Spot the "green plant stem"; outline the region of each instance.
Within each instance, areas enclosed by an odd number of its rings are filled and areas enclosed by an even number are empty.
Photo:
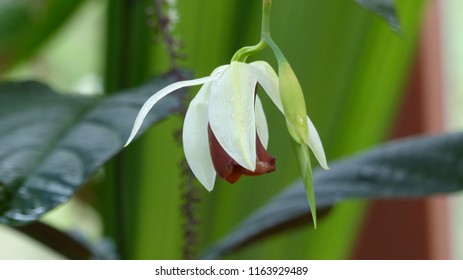
[[[270,37],[270,17],[272,1],[270,0],[263,0],[262,15],[261,38],[262,37]]]
[[[240,49],[236,52],[231,61],[235,61],[246,62],[247,57],[263,49],[268,45],[273,51],[278,62],[279,63],[287,61],[285,57],[277,45],[271,37],[270,30],[270,19],[272,0],[263,0],[262,12],[261,35],[261,39],[257,45],[251,46],[247,46]]]
[[[292,145],[296,156],[300,172],[304,186],[305,187],[310,209],[314,227],[315,229],[317,226],[317,218],[315,197],[314,190],[313,179],[311,167],[310,154],[308,146],[305,144],[300,144],[292,140],[291,141]]]
[[[149,77],[148,68],[146,61],[149,60],[150,31],[146,26],[146,17],[144,5],[137,1],[123,0],[110,0],[108,4],[108,13],[105,76],[105,92],[114,92],[121,89],[139,85]],[[141,145],[134,145],[115,157],[105,168],[105,179],[100,190],[101,204],[100,210],[103,217],[106,234],[112,237],[117,245],[121,259],[133,259],[133,244],[136,237],[136,225],[135,218],[137,213],[139,177],[133,175],[139,171],[132,162],[139,162],[143,152]]]
[[[253,46],[246,46],[238,50],[232,58],[231,61],[234,61],[245,62],[248,57],[253,54],[265,48],[266,45],[264,41],[261,40],[259,43]]]
[[[248,57],[253,54],[262,50],[267,46],[268,42],[273,42],[270,36],[270,15],[272,0],[263,0],[262,15],[261,35],[261,39],[256,45],[252,46],[246,46],[238,50],[234,55],[230,61],[234,61],[245,62]],[[272,44],[277,46],[274,43]]]
[[[278,63],[280,64],[281,63],[287,60],[279,48],[273,40],[269,35],[264,35],[262,38],[263,41],[271,48],[274,53]]]

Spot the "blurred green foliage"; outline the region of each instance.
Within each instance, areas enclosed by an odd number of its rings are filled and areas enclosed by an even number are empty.
[[[28,58],[60,27],[67,20],[84,0],[67,1],[55,0],[36,0],[32,1],[24,0],[16,0],[14,1],[4,1],[0,2],[0,74],[14,66],[19,62],[23,61]]]

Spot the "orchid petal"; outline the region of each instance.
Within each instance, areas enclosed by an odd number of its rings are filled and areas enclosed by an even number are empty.
[[[267,149],[268,145],[269,135],[267,122],[265,114],[260,98],[256,95],[255,106],[255,114],[256,128],[257,134],[264,148]]]
[[[325,169],[329,169],[323,147],[318,133],[314,125],[310,119],[311,118],[307,117],[308,129],[309,129],[308,138],[308,144],[310,148],[313,152],[321,167]]]
[[[212,83],[211,93],[209,103],[209,120],[212,130],[218,141],[225,151],[239,164],[243,167],[254,172],[256,165],[256,130],[255,121],[254,92],[257,79],[250,69],[249,65],[241,62],[232,62],[227,70],[223,72],[222,77]]]
[[[271,66],[267,62],[263,61],[258,61],[250,63],[250,64],[254,74],[257,76],[257,80],[267,94],[279,110],[284,114],[283,106],[279,92],[279,80],[278,76]]]
[[[164,88],[157,92],[152,96],[144,103],[137,116],[135,121],[130,135],[124,147],[128,145],[134,138],[142,125],[143,121],[148,113],[151,109],[159,100],[178,89],[191,86],[203,84],[207,82],[210,82],[217,79],[217,76],[211,75],[211,76],[190,80],[176,82]]]
[[[183,128],[183,144],[185,157],[193,173],[202,185],[209,191],[213,190],[216,175],[209,149],[209,143],[207,135],[208,119],[208,101],[210,93],[210,83],[206,83],[201,88],[199,92],[191,102],[186,113]]]

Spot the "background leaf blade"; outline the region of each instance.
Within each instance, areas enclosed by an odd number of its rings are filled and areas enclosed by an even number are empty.
[[[121,149],[127,138],[139,109],[146,100],[153,92],[174,81],[174,77],[166,76],[144,86],[107,99],[100,99],[77,96],[61,95],[42,84],[36,82],[8,83],[0,85],[0,130],[2,134],[0,141],[0,178],[4,200],[0,204],[3,211],[0,222],[10,224],[19,224],[35,220],[49,210],[66,201],[73,195],[77,188],[87,181],[110,158]],[[139,134],[177,109],[180,103],[178,96],[170,96],[163,100],[156,110],[149,115]]]

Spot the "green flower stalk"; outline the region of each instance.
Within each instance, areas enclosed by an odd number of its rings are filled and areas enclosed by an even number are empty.
[[[303,92],[298,80],[289,63],[277,45],[270,36],[270,13],[272,0],[263,0],[263,10],[261,42],[263,42],[271,48],[278,62],[279,88],[279,92],[289,134],[293,140],[293,148],[296,154],[300,172],[305,186],[315,228],[316,226],[316,207],[310,159],[309,146],[323,169],[329,169],[321,141],[315,127],[308,117],[306,111],[306,105]]]

